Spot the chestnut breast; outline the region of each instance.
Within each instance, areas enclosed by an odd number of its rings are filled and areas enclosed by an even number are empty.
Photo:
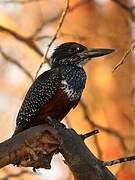
[[[45,118],[49,116],[56,119],[62,120],[67,114],[70,110],[72,108],[78,103],[78,100],[71,100],[66,94],[63,90],[64,89],[59,89],[54,96],[49,102],[42,106],[41,111],[40,109],[39,116],[40,116]]]

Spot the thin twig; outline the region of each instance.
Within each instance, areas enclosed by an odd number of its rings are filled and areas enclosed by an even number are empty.
[[[87,138],[97,134],[98,133],[100,132],[98,130],[94,130],[92,131],[91,131],[85,134],[80,135],[80,137],[84,140]]]
[[[103,162],[103,166],[111,166],[117,164],[118,164],[129,161],[135,160],[135,156],[130,156],[128,157],[123,157],[115,160],[109,161],[105,161]]]
[[[43,61],[40,65],[36,73],[35,79],[36,78],[40,70],[45,62],[45,61],[47,58],[47,56],[51,46],[56,39],[60,30],[62,26],[66,15],[69,8],[69,0],[66,0],[65,7],[61,15],[58,25],[56,29],[56,31],[49,44],[48,43],[48,47],[45,53],[44,54],[42,60],[43,58]]]
[[[24,67],[16,60],[10,56],[8,55],[0,48],[0,52],[4,59],[9,62],[14,64],[15,65],[25,73],[30,79],[32,82],[34,80],[30,72]]]
[[[135,44],[133,44],[131,48],[127,50],[123,57],[121,59],[115,66],[112,71],[113,72],[117,69],[123,64],[125,60],[128,56],[135,48]]]

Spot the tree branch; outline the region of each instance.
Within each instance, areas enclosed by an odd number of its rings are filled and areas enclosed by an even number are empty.
[[[73,129],[69,129],[60,123],[58,122],[52,127],[46,124],[37,126],[24,131],[8,140],[0,144],[0,167],[3,167],[9,164],[14,164],[20,166],[28,167],[30,166],[36,168],[51,168],[50,164],[52,157],[55,153],[61,152],[65,159],[66,164],[67,164],[73,173],[76,180],[108,180],[106,179],[112,180],[116,179],[108,169],[103,165],[102,161],[98,160],[91,152],[84,143],[81,137]]]
[[[2,143],[0,143],[0,168],[10,164],[20,165],[25,167],[44,168],[50,168],[50,163],[52,156],[58,147],[59,142],[52,137],[52,136],[54,129],[47,125],[45,126],[37,126],[33,128],[27,130],[15,136],[10,139],[5,141]]]
[[[130,161],[135,160],[135,156],[131,156],[127,157],[124,157],[117,159],[109,161],[104,161],[103,164],[105,166],[111,166],[116,164],[120,164],[121,163]]]

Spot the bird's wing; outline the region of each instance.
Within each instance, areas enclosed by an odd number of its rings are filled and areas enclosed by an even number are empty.
[[[36,118],[36,117],[38,114],[42,105],[46,104],[48,101],[52,99],[59,87],[61,82],[61,74],[58,68],[54,68],[52,69],[47,71],[42,74],[37,78],[28,91],[23,102],[18,114],[16,123],[17,125],[15,132],[15,134],[16,134],[21,131],[23,131],[28,126],[30,127],[29,123],[31,123],[31,121],[29,120]]]

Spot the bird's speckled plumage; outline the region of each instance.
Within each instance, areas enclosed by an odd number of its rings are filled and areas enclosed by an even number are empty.
[[[86,78],[86,74],[84,70],[82,70],[84,69],[75,65],[71,65],[67,67],[63,66],[60,69],[62,76],[62,80],[61,85],[62,83],[61,87],[65,93],[69,98],[69,99],[74,100],[78,100],[80,97],[82,93],[83,88],[84,89]]]
[[[28,91],[23,102],[18,114],[16,122],[17,126],[16,128],[16,132],[20,131],[20,129],[24,129],[30,123],[32,119],[36,118],[36,116],[38,116],[40,109],[44,104],[45,103],[49,101],[55,93],[60,85],[60,80],[61,82],[59,70],[58,68],[55,68],[45,72],[38,77],[32,85]]]
[[[58,68],[56,67],[41,74],[37,79],[32,85],[27,93],[19,112],[17,118],[17,125],[16,129],[15,134],[19,132],[32,126],[34,126],[32,124],[36,125],[41,124],[41,122],[45,121],[45,119],[39,120],[35,123],[36,119],[39,119],[39,115],[42,118],[41,115],[40,111],[44,105],[50,101],[57,92],[60,89],[64,91],[66,96],[70,99],[70,101],[78,102],[81,96],[83,88],[84,88],[85,84],[86,76],[84,71],[81,67],[72,66],[64,67],[66,66],[62,66]],[[71,93],[72,90],[71,94],[66,91],[67,87]],[[67,82],[67,85],[63,84],[63,81]],[[75,105],[76,107],[76,102]]]

